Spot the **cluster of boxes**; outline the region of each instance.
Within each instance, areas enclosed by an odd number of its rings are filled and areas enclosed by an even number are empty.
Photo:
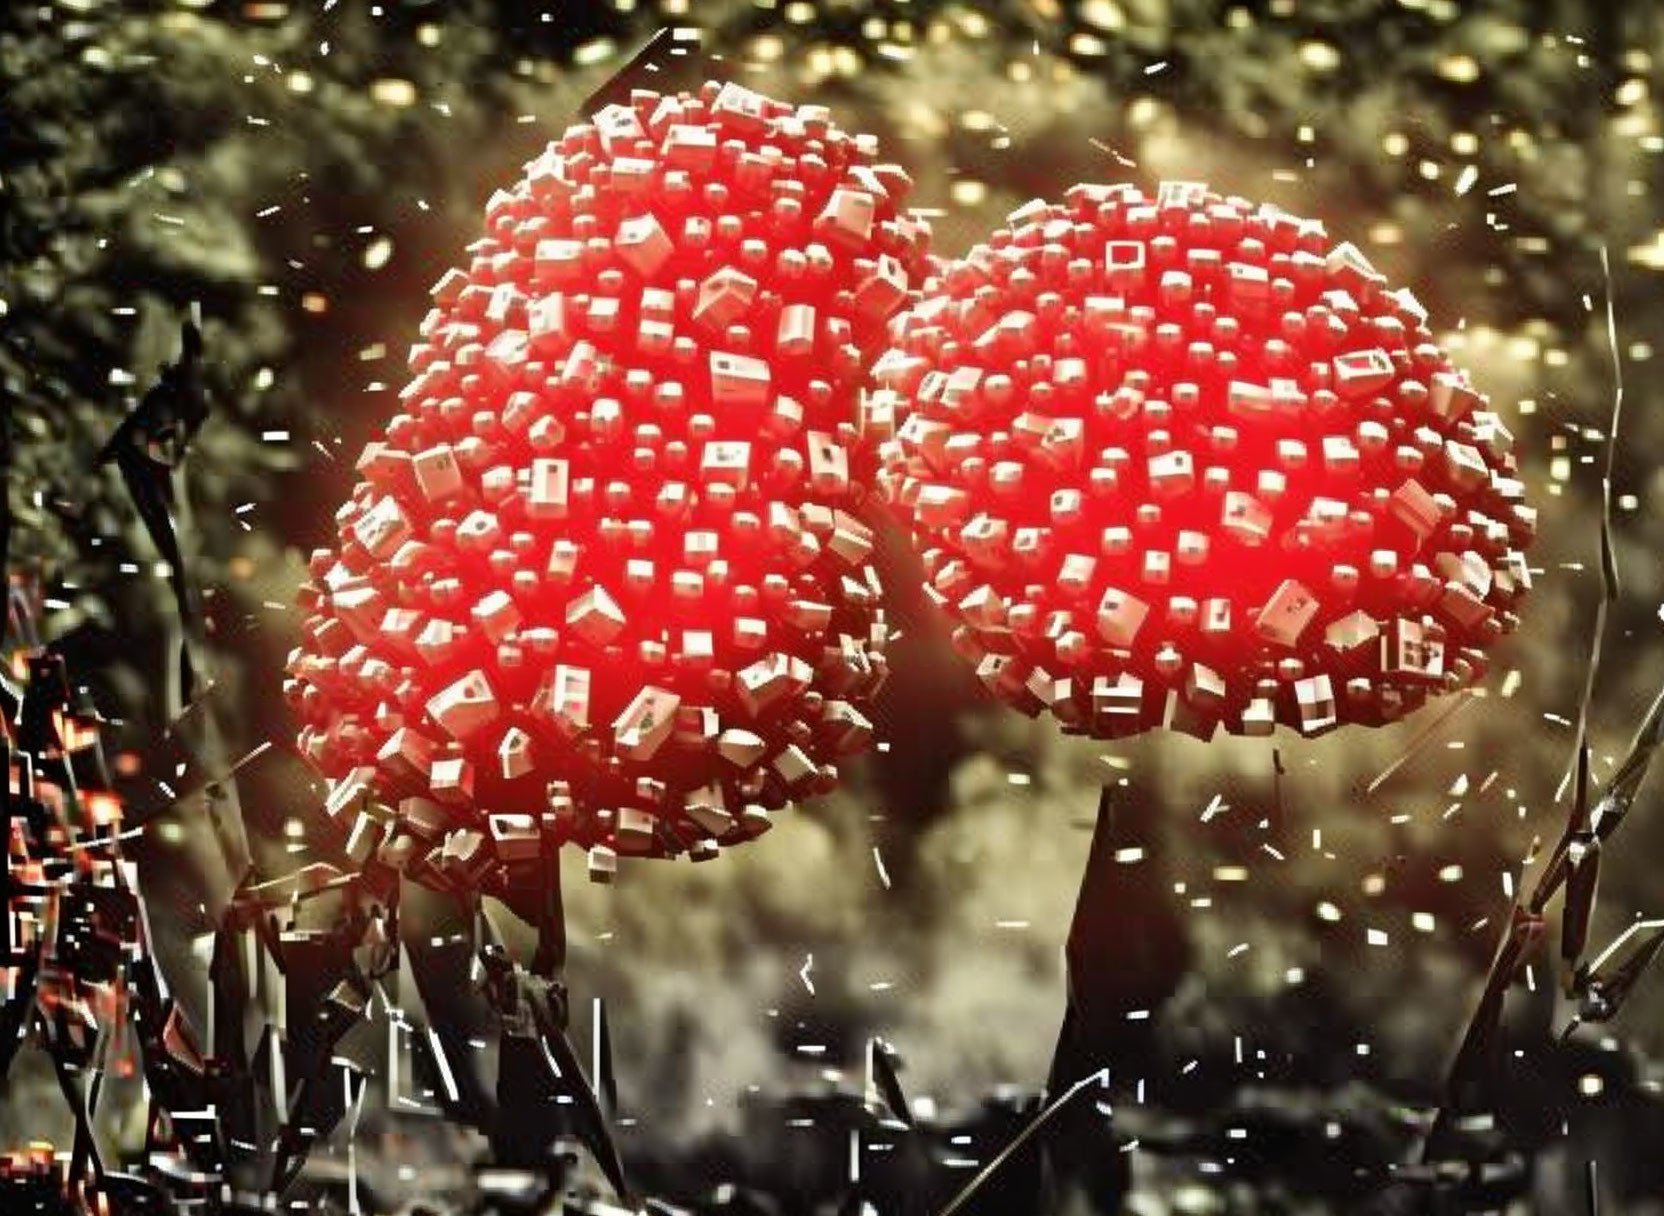
[[[621,854],[710,854],[767,829],[770,811],[833,783],[838,758],[867,746],[873,732],[864,707],[885,677],[883,596],[872,567],[874,533],[856,515],[857,396],[890,318],[925,271],[929,227],[901,209],[910,181],[898,167],[873,164],[873,144],[835,128],[823,108],[787,106],[732,83],[689,94],[637,93],[568,131],[491,202],[470,262],[437,284],[396,416],[358,464],[363,481],[339,513],[340,546],[315,556],[304,641],[291,659],[289,692],[304,723],[300,747],[333,781],[327,810],[358,843],[375,842],[402,866],[485,884],[545,863],[551,840],[588,846],[595,878],[609,879]]]
[[[1388,284],[1354,245],[1330,246],[1321,225],[1187,183],[1165,183],[1152,199],[1132,185],[1076,187],[1061,204],[1029,203],[1010,216],[1006,228],[943,273],[941,292],[904,314],[874,376],[892,433],[880,450],[882,491],[912,528],[929,576],[927,589],[956,622],[955,642],[992,690],[1026,713],[1052,712],[1067,730],[1112,737],[1163,726],[1195,733],[1269,733],[1279,721],[1312,735],[1346,722],[1381,724],[1482,675],[1487,645],[1515,624],[1514,606],[1531,582],[1523,554],[1534,534],[1506,428],[1433,342],[1421,305]]]

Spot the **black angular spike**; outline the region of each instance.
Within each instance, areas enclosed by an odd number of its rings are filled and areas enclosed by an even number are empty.
[[[1595,829],[1603,839],[1610,835],[1630,808],[1664,738],[1664,689],[1661,689],[1638,728],[1627,755],[1607,784],[1606,792],[1596,805],[1592,816]]]
[[[1422,1162],[1439,1161],[1449,1141],[1456,1117],[1473,1101],[1484,1062],[1492,1057],[1500,1034],[1507,993],[1545,929],[1543,919],[1516,902],[1506,932],[1495,955],[1479,1001],[1469,1021],[1447,1075],[1443,1100],[1422,1147]]]
[[[1648,773],[1652,761],[1664,739],[1664,689],[1661,689],[1638,728],[1625,758],[1608,782],[1605,790],[1588,814],[1588,825],[1598,839],[1604,841],[1614,833],[1624,820]],[[1570,837],[1564,837],[1548,861],[1534,886],[1529,905],[1534,912],[1540,913],[1566,880],[1566,849]]]
[[[457,1093],[454,1104],[447,1093],[442,1094],[441,1103],[450,1119],[488,1134],[495,1121],[495,1107],[472,1062],[475,1054],[469,1045],[465,1028],[466,1010],[460,998],[463,990],[453,980],[458,971],[455,956],[460,950],[444,946],[429,946],[413,941],[407,944],[406,957],[433,1034],[450,1062]]]
[[[914,1125],[912,1113],[900,1081],[893,1048],[878,1036],[868,1039],[867,1052],[867,1062],[869,1075],[892,1118],[910,1128]]]
[[[178,664],[180,705],[187,705],[196,699],[196,675],[190,652],[193,640],[200,635],[200,622],[172,515],[173,499],[172,473],[210,412],[210,395],[205,378],[203,334],[194,314],[182,324],[180,356],[174,363],[163,365],[157,380],[117,428],[98,455],[97,464],[115,463],[148,535],[167,565],[181,630]]]
[[[614,1069],[609,1017],[604,999],[596,998],[594,1002],[594,1046],[592,1062],[596,1086],[604,1119],[610,1120],[617,1116],[618,1100],[616,1077]]]
[[[1587,987],[1596,1001],[1585,1000],[1585,1008],[1579,1011],[1583,1021],[1607,1022],[1620,1011],[1645,973],[1664,950],[1664,919],[1637,922],[1628,927],[1592,964]],[[1624,950],[1631,939],[1639,939],[1640,945],[1628,948],[1628,953],[1614,970],[1604,971],[1606,962]]]
[[[1565,906],[1562,921],[1561,957],[1566,966],[1574,971],[1586,948],[1598,892],[1601,852],[1600,841],[1591,834],[1583,834],[1568,847],[1566,866],[1567,873]]]
[[[621,1159],[594,1089],[585,1075],[566,1033],[565,996],[558,983],[542,981],[543,990],[531,1002],[533,1018],[548,1058],[552,1060],[563,1083],[561,1089],[573,1100],[574,1132],[589,1150],[619,1198],[628,1201],[629,1195]]]
[[[586,118],[611,105],[629,103],[631,91],[638,88],[667,93],[693,89],[711,76],[710,59],[702,50],[703,34],[697,27],[666,27],[659,29],[630,59],[581,103],[578,113]]]

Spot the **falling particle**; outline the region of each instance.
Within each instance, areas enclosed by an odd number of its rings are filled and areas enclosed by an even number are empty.
[[[1299,49],[1299,57],[1302,64],[1310,70],[1318,72],[1328,72],[1336,70],[1341,66],[1342,58],[1338,49],[1329,43],[1317,41],[1309,41],[1302,44]]]
[[[1472,83],[1478,80],[1480,75],[1480,66],[1473,57],[1463,54],[1459,54],[1446,57],[1440,61],[1437,67],[1438,74],[1444,79],[1457,83]]]
[[[604,62],[618,53],[616,44],[611,39],[597,39],[579,46],[573,53],[573,63],[578,66],[593,66]]]
[[[1148,76],[1157,74],[1163,71],[1168,65],[1167,61],[1158,61],[1145,67],[1144,74]]]
[[[1248,951],[1250,947],[1249,943],[1243,942],[1232,947],[1227,953],[1227,957],[1234,958]]]
[[[1124,29],[1127,23],[1127,18],[1121,6],[1112,0],[1083,0],[1076,13],[1079,20],[1103,32],[1115,32]]]
[[[1632,247],[1627,252],[1627,258],[1631,263],[1653,270],[1664,270],[1664,230],[1653,235],[1648,243]]]
[[[799,972],[799,977],[810,995],[814,996],[816,991],[810,975],[813,965],[813,956],[810,952],[806,957],[803,965]]]
[[[1468,163],[1461,171],[1454,186],[1455,195],[1461,196],[1467,194],[1477,182],[1479,174],[1477,166]]]
[[[891,880],[878,847],[874,846],[872,850],[872,854],[880,881],[886,890],[891,889]]]
[[[370,89],[371,98],[378,104],[396,108],[407,108],[414,105],[419,97],[416,86],[410,81],[397,78],[381,78],[372,82]]]
[[[393,250],[393,244],[390,238],[385,236],[379,236],[365,248],[363,255],[363,264],[365,268],[373,271],[378,270],[386,266],[391,257]]]

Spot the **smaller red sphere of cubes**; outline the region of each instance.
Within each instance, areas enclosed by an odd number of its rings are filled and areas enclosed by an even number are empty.
[[[1208,738],[1220,724],[1233,733],[1268,734],[1279,721],[1314,735],[1342,723],[1382,724],[1483,676],[1486,645],[1515,626],[1535,519],[1517,475],[1510,432],[1431,338],[1425,312],[1407,290],[1393,290],[1352,244],[1331,245],[1321,224],[1187,183],[1164,183],[1153,199],[1132,186],[1076,185],[1061,204],[1030,202],[988,239],[925,286],[923,301],[894,323],[894,348],[879,361],[867,412],[874,427],[899,424],[881,446],[884,492],[913,528],[933,595],[956,620],[955,642],[992,690],[1030,715],[1050,710],[1068,731],[1114,738],[1163,725]]]
[[[619,853],[705,857],[767,829],[770,810],[835,784],[838,758],[866,745],[872,731],[862,708],[884,677],[886,633],[869,529],[857,519],[855,400],[892,317],[926,269],[928,225],[901,210],[910,182],[899,167],[875,163],[874,140],[839,130],[822,107],[785,105],[733,84],[707,84],[696,96],[638,92],[569,130],[488,205],[486,235],[469,247],[473,260],[438,283],[398,414],[358,462],[363,479],[338,515],[339,547],[313,556],[304,641],[291,657],[288,691],[303,723],[299,748],[333,779],[330,814],[375,819],[383,852],[432,877],[485,889],[537,875],[562,840],[589,847],[592,876],[607,879]]]

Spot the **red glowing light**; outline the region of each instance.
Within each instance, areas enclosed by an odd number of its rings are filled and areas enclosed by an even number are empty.
[[[892,316],[926,268],[928,227],[900,210],[910,182],[897,166],[875,164],[873,140],[839,130],[822,107],[786,105],[734,85],[707,84],[697,96],[640,92],[569,130],[488,205],[486,234],[436,287],[398,414],[358,462],[364,479],[338,514],[339,548],[314,554],[304,641],[291,657],[289,691],[303,723],[299,748],[336,782],[331,812],[347,816],[364,792],[395,805],[404,854],[475,883],[546,863],[550,837],[590,846],[593,874],[608,876],[616,853],[706,855],[767,829],[769,810],[836,782],[836,759],[865,745],[871,730],[861,708],[883,678],[886,633],[868,528],[854,518],[855,397]]]
[[[878,362],[870,414],[902,421],[881,446],[882,485],[922,548],[932,594],[956,620],[955,642],[997,694],[1032,715],[1049,709],[1069,731],[1113,738],[1164,724],[1208,738],[1220,723],[1234,733],[1267,734],[1281,721],[1312,735],[1346,722],[1381,724],[1483,676],[1486,646],[1517,623],[1513,609],[1530,584],[1523,553],[1535,531],[1505,426],[1434,342],[1423,310],[1406,290],[1393,291],[1353,245],[1331,246],[1320,224],[1185,183],[1164,183],[1155,199],[1130,186],[1075,186],[1060,205],[1036,201],[925,287],[925,299],[895,323],[895,348]]]

